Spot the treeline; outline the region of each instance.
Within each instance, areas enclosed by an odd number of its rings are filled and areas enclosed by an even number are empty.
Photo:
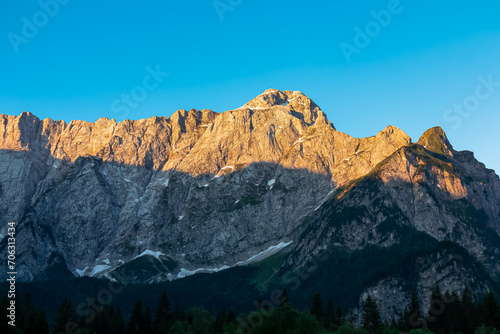
[[[29,292],[17,305],[16,314],[16,327],[9,326],[6,320],[2,322],[0,333],[44,334],[48,333],[87,334],[231,334],[241,333],[270,334],[318,334],[337,333],[341,334],[356,333],[360,334],[423,333],[447,334],[456,333],[471,334],[500,333],[500,306],[493,293],[488,293],[479,303],[475,304],[469,289],[465,288],[460,296],[455,291],[443,293],[437,285],[432,292],[429,310],[425,313],[421,311],[416,295],[412,296],[411,301],[400,315],[394,316],[390,322],[382,321],[377,303],[368,295],[359,313],[352,311],[345,314],[340,306],[335,307],[330,300],[324,305],[320,294],[313,296],[310,308],[301,312],[293,307],[285,289],[277,305],[267,304],[260,300],[256,302],[256,310],[248,314],[235,315],[234,311],[223,309],[214,315],[200,306],[185,311],[178,307],[172,308],[165,292],[161,295],[154,311],[149,307],[144,307],[141,301],[137,301],[131,314],[126,319],[120,308],[112,305],[100,305],[95,299],[89,313],[79,317],[70,300],[66,297],[60,306],[51,327],[46,319],[45,312],[33,305]],[[5,312],[9,302],[5,296],[2,301],[2,308]]]

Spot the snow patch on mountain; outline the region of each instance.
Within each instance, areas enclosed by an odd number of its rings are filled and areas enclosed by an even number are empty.
[[[153,251],[146,249],[145,251],[138,255],[133,259],[135,259],[142,256],[149,255],[150,255],[158,259],[162,255],[166,255],[160,251]]]
[[[107,269],[111,268],[111,266],[107,265],[99,265],[95,266],[90,274],[90,277],[92,277],[97,274]]]
[[[85,267],[85,268],[81,270],[77,269],[76,268],[76,273],[81,277],[83,277],[85,273],[85,272],[88,268],[89,267]]]
[[[244,261],[237,262],[236,266],[237,265],[245,265],[256,262],[260,261],[274,254],[291,244],[294,241],[290,241],[288,242],[282,242],[277,245],[274,245],[269,247],[265,250],[257,254],[252,256],[248,259]]]
[[[260,261],[276,253],[290,244],[294,241],[290,241],[288,242],[282,242],[276,245],[271,246],[255,255],[252,256],[246,260],[237,262],[235,266],[241,266],[249,264]],[[218,268],[198,268],[193,270],[189,270],[182,267],[177,275],[177,278],[182,278],[193,275],[200,272],[209,273],[213,273],[232,268],[233,266],[224,265]]]

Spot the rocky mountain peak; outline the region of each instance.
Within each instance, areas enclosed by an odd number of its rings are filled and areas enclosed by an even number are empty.
[[[324,114],[316,103],[300,91],[294,91],[286,90],[282,92],[276,89],[269,89],[248,102],[240,108],[247,108],[253,110],[265,110],[275,108],[283,108],[295,117],[299,118],[309,125],[313,125],[319,117],[323,121],[327,122]]]
[[[381,131],[378,135],[383,135],[393,137],[399,140],[399,139],[403,140],[406,144],[404,145],[407,145],[411,143],[411,138],[403,131],[397,127],[392,125],[387,125],[385,129]]]
[[[276,89],[268,89],[261,94],[256,97],[244,105],[254,109],[263,108],[269,108],[273,106],[280,105],[284,105],[288,104],[288,97],[282,92]]]
[[[435,153],[442,154],[448,156],[453,156],[453,147],[449,141],[443,129],[439,127],[434,127],[426,131],[419,139],[418,144],[422,145],[427,150]]]

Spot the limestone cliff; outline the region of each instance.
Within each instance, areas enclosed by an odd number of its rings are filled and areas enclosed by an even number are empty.
[[[403,243],[411,233],[423,233],[436,242],[452,242],[466,250],[471,259],[484,266],[490,278],[498,278],[500,273],[500,182],[498,176],[475,159],[472,153],[455,151],[441,128],[429,129],[416,144],[400,129],[390,125],[373,137],[354,138],[337,130],[318,106],[303,93],[270,89],[239,108],[221,113],[205,110],[178,110],[171,116],[119,122],[103,118],[95,122],[41,120],[26,111],[18,116],[0,115],[0,231],[4,235],[8,221],[18,223],[18,271],[20,280],[50,279],[55,275],[108,277],[127,268],[136,268],[134,281],[143,282],[178,279],[198,272],[213,272],[258,261],[286,247],[288,254],[281,269],[300,268],[313,256],[326,248],[355,252],[374,245],[389,249]],[[475,290],[482,291],[491,286],[486,276],[476,277],[473,269],[463,271],[471,274],[456,276],[443,269],[441,276],[464,286],[468,278],[480,281]],[[366,287],[367,291],[386,291],[403,278],[388,273],[384,278]],[[426,272],[438,269],[415,264],[412,270],[421,277],[421,298],[425,301],[424,288],[436,283]],[[6,238],[1,238],[0,249],[6,249]]]

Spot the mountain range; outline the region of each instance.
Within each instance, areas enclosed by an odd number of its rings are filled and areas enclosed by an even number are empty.
[[[437,284],[444,290],[461,290],[468,285],[475,298],[496,290],[500,274],[500,178],[476,159],[471,151],[455,151],[441,127],[429,128],[416,143],[396,126],[388,126],[373,137],[355,138],[337,130],[317,104],[301,92],[270,89],[239,108],[220,113],[209,110],[178,110],[171,116],[118,122],[103,117],[94,123],[82,121],[41,120],[27,111],[18,116],[0,115],[0,250],[5,253],[7,246],[7,222],[17,222],[17,279],[27,282],[70,279],[85,276],[112,280],[128,271],[131,284],[144,284],[183,280],[192,275],[214,280],[229,276],[233,282],[250,285],[263,296],[285,285],[300,304],[302,294],[320,292],[356,309],[369,293],[378,303],[383,317],[387,318],[408,303],[415,291],[422,306],[427,308],[431,290]]]

